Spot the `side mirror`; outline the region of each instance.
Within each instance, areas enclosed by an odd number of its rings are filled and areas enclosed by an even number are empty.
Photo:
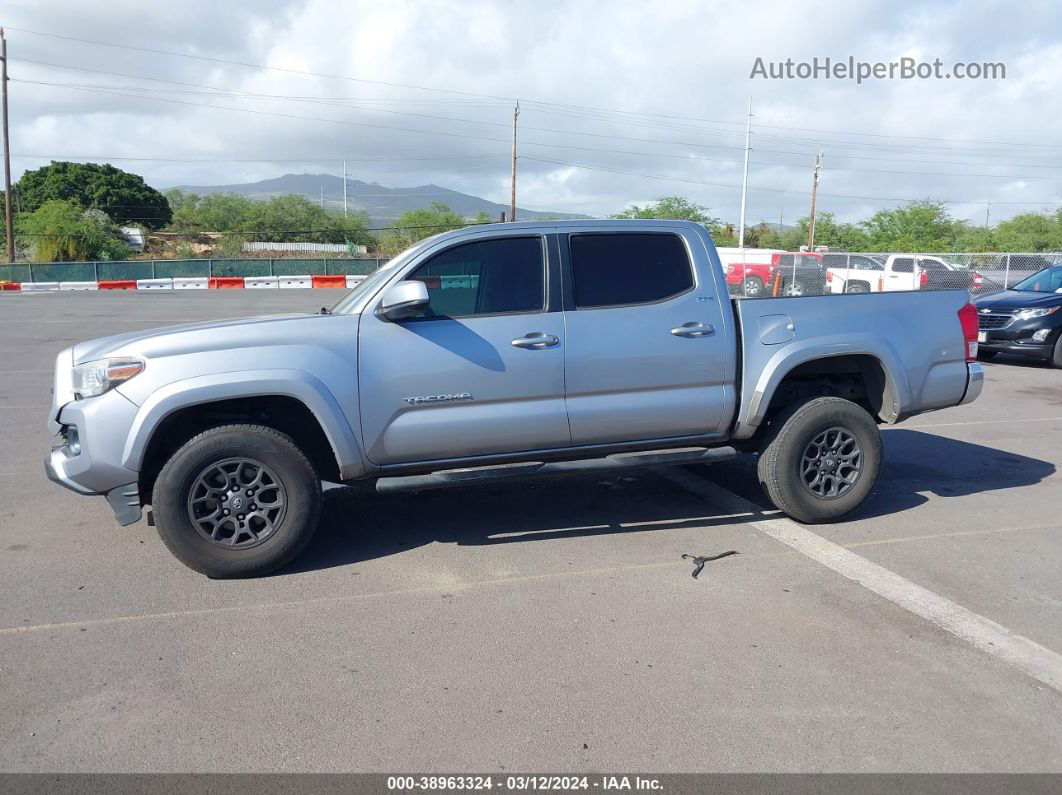
[[[387,289],[383,295],[378,311],[379,316],[389,321],[397,321],[414,315],[428,305],[430,299],[425,283],[421,281],[411,280],[400,282]]]

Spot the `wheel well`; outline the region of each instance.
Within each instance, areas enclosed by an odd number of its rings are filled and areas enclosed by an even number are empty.
[[[180,409],[166,416],[152,434],[145,452],[139,475],[139,491],[143,502],[150,502],[155,479],[168,459],[186,442],[202,431],[221,425],[246,422],[268,426],[289,436],[311,461],[323,480],[338,481],[340,477],[335,454],[318,420],[306,405],[297,399],[288,396],[268,395],[218,401],[194,405]]]
[[[771,398],[761,429],[765,429],[773,417],[790,405],[817,397],[830,396],[845,398],[861,406],[880,421],[889,422],[898,414],[893,391],[890,387],[887,373],[878,359],[869,355],[845,355],[817,359],[800,364],[788,372],[779,384]]]

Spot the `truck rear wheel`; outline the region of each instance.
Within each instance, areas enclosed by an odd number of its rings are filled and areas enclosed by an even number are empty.
[[[158,534],[173,554],[185,565],[212,578],[254,577],[273,571],[294,559],[312,538],[317,526],[321,500],[320,479],[309,460],[289,437],[273,429],[255,425],[230,425],[210,429],[189,440],[167,461],[156,480],[153,495],[153,510]]]
[[[837,520],[861,505],[875,485],[881,467],[881,443],[879,430],[872,417],[861,406],[841,398],[822,396],[785,411],[772,422],[762,447],[757,466],[759,480],[774,505],[797,521],[808,523],[823,523]]]

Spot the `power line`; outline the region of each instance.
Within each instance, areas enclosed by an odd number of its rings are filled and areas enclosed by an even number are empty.
[[[736,185],[696,179],[624,170],[588,164],[542,158],[525,155],[527,159],[584,169],[595,170],[662,180],[715,186],[740,190],[740,185]],[[910,197],[863,196],[843,194],[829,194],[822,193],[818,195],[834,198],[904,202],[915,200]],[[1005,204],[1023,206],[1032,206],[1062,203],[1062,198],[1047,201],[1027,202],[992,202],[996,204]],[[803,191],[786,189],[749,186],[749,190],[777,193],[794,193],[803,195]],[[971,200],[937,199],[936,201],[949,204],[983,204],[983,201]]]
[[[289,118],[390,129],[500,142],[505,140],[434,130],[423,130],[315,117],[217,105],[110,91],[103,87],[44,81],[20,80],[23,82],[153,101],[166,102],[263,115],[276,115]],[[1034,167],[1060,169],[1062,165],[1033,162],[1011,163],[988,163],[981,161],[926,160],[907,158],[887,158],[864,155],[843,154],[834,152],[834,156],[843,159],[855,159],[885,162],[903,162],[961,166],[996,165],[1003,167]],[[702,143],[640,138],[546,128],[528,127],[527,129],[558,134],[570,134],[669,145],[740,151],[744,147]],[[599,147],[583,147],[567,144],[526,141],[527,145],[646,156],[671,157],[685,157],[691,159],[708,159],[690,155],[679,155],[604,149]],[[406,115],[507,127],[508,124],[411,113]],[[762,153],[806,156],[808,152],[787,150],[759,149]],[[959,174],[920,172],[899,172],[888,170],[884,173],[907,173],[913,175],[962,176]],[[793,167],[797,167],[793,164],[763,162],[759,164]],[[255,95],[268,98],[285,99],[283,95]],[[1041,179],[1044,177],[1012,177],[1016,179]],[[980,176],[1005,178],[1009,175],[985,175]],[[859,170],[874,171],[871,169],[841,169],[836,170]],[[122,91],[136,90],[123,88]],[[721,160],[716,162],[736,162]],[[179,83],[192,86],[196,84]],[[782,141],[789,139],[776,138]]]
[[[246,62],[181,52],[87,39],[14,27],[8,29],[28,34],[80,43],[232,65],[248,68],[278,71],[293,74],[379,85],[390,87],[491,99],[511,103],[516,98],[478,92],[473,92],[362,78]],[[743,123],[734,121],[706,119],[689,116],[660,114],[646,111],[642,112],[535,100],[526,100],[536,105],[567,108],[615,114],[644,115],[681,120],[689,120],[732,125]],[[847,134],[876,137],[906,138],[914,140],[932,140],[959,143],[987,143],[1014,146],[1055,147],[1059,145],[1022,142],[983,141],[912,136],[890,135],[849,131],[838,131],[831,134]],[[786,125],[758,125],[772,128],[824,133],[832,132],[811,128],[798,128]]]

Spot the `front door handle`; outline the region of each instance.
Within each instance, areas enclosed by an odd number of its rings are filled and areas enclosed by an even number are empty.
[[[684,337],[702,337],[714,333],[714,328],[712,325],[699,322],[688,322],[680,326],[670,329],[672,335]]]
[[[538,350],[556,346],[561,342],[557,336],[540,332],[532,332],[527,334],[523,337],[512,340],[511,344],[516,347],[532,350]]]

